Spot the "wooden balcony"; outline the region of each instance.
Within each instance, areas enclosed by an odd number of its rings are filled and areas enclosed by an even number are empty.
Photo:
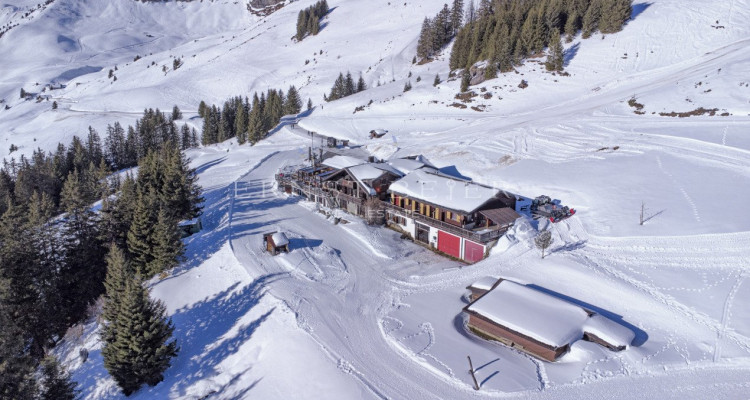
[[[508,227],[495,226],[477,231],[448,223],[421,214],[417,212],[394,205],[389,202],[383,202],[386,209],[396,214],[406,218],[410,218],[414,220],[464,238],[478,243],[485,244],[502,236],[508,229]]]

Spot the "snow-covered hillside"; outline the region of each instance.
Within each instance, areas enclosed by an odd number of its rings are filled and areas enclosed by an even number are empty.
[[[314,1],[299,0],[264,18],[249,14],[243,1],[142,3],[130,0],[58,0],[27,18],[19,18],[34,2],[14,1],[0,9],[0,24],[21,21],[0,39],[0,135],[4,148],[19,145],[15,158],[38,147],[49,150],[92,126],[102,132],[109,122],[132,123],[145,108],[180,106],[191,124],[199,128],[198,102],[221,103],[229,97],[295,85],[318,106],[294,128],[284,126],[254,148],[230,142],[189,151],[207,195],[203,232],[187,240],[188,261],[162,281],[153,281],[153,295],[165,301],[174,321],[181,351],[161,384],[134,394],[133,398],[429,398],[520,397],[547,398],[743,398],[750,380],[750,283],[750,215],[744,211],[750,180],[750,5],[749,0],[635,0],[633,18],[619,33],[566,43],[568,76],[552,75],[535,59],[511,72],[473,87],[478,96],[463,108],[453,106],[460,82],[448,78],[448,47],[437,61],[418,66],[411,63],[423,17],[435,15],[443,3],[423,0],[405,2],[332,0],[320,34],[293,42],[297,13]],[[546,194],[578,209],[576,216],[551,227],[554,239],[550,255],[541,261],[526,230],[540,227],[521,225],[484,261],[465,268],[399,238],[393,231],[367,226],[355,218],[338,226],[297,199],[281,196],[272,190],[273,175],[281,166],[302,163],[308,141],[303,129],[350,140],[378,157],[423,154],[439,167],[455,166],[462,175],[529,197]],[[565,295],[627,325],[636,332],[635,346],[617,354],[581,341],[556,364],[543,363],[514,350],[477,339],[465,331],[461,314],[466,286],[485,276],[503,276]],[[123,398],[102,365],[95,322],[90,323],[83,339],[92,356],[84,365],[77,358],[77,342],[68,342],[60,349],[87,399]],[[370,89],[331,103],[322,101],[339,72],[363,76]],[[289,232],[293,252],[274,258],[260,251],[260,233],[279,229]],[[465,356],[478,365],[482,391],[474,392]],[[658,114],[689,112],[699,108],[717,109],[714,116],[669,117]],[[21,100],[20,88],[51,100]],[[388,129],[384,138],[369,139],[369,130]],[[646,208],[646,224],[638,225],[642,201]],[[184,62],[178,70],[171,69],[176,56]],[[48,83],[65,88],[41,92]],[[436,73],[444,82],[432,87]],[[403,93],[406,81],[415,88]]]

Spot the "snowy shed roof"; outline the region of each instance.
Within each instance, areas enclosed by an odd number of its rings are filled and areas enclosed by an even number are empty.
[[[435,168],[426,159],[425,162],[416,159],[404,158],[399,158],[388,161],[388,164],[397,169],[403,174],[407,174],[415,170],[423,168]]]
[[[272,240],[274,245],[277,247],[288,245],[289,241],[286,235],[282,232],[277,232],[272,235]]]
[[[357,158],[349,156],[343,156],[339,155],[330,158],[322,162],[323,165],[333,168],[338,169],[344,169],[350,167],[367,163],[368,161]]]
[[[573,304],[535,289],[510,281],[504,280],[493,289],[468,306],[466,310],[480,315],[497,324],[537,340],[553,347],[561,347],[582,338],[582,327],[589,317],[588,313],[582,308]]]
[[[595,314],[587,321],[583,327],[583,331],[594,335],[615,347],[625,347],[630,346],[635,337],[635,333],[626,327],[598,314]]]
[[[497,283],[498,279],[497,277],[487,276],[471,284],[468,288],[473,288],[486,291],[491,290],[493,286]]]
[[[493,198],[499,193],[497,189],[467,181],[461,180],[444,175],[416,169],[390,185],[390,191],[438,206],[467,213],[473,212]]]

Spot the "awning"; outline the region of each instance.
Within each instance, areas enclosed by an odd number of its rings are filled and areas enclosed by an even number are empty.
[[[507,225],[513,224],[515,220],[522,217],[511,208],[507,207],[492,209],[485,210],[481,210],[478,212],[498,225],[502,226]]]

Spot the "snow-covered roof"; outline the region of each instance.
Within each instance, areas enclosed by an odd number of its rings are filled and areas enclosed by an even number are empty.
[[[286,235],[282,232],[277,232],[272,235],[272,240],[275,246],[278,247],[288,245],[289,241]]]
[[[357,158],[349,156],[343,156],[339,155],[330,158],[322,162],[322,165],[337,169],[342,169],[350,167],[367,163],[368,161]]]
[[[625,347],[630,345],[635,337],[635,333],[626,327],[598,314],[595,314],[586,322],[583,328],[583,331],[597,336],[597,337],[614,346],[621,346]]]
[[[197,218],[192,218],[194,219],[180,221],[178,224],[178,226],[185,226],[194,225],[198,223],[199,219],[199,217],[195,217]]]
[[[478,208],[493,198],[499,193],[497,189],[474,183],[453,178],[443,175],[420,170],[416,170],[409,173],[402,178],[392,183],[389,191],[397,193],[422,201],[453,210],[469,213],[473,212]]]
[[[482,316],[500,325],[554,347],[561,347],[580,339],[582,335],[582,327],[589,317],[587,312],[583,308],[535,289],[517,283],[512,281],[504,280],[494,289],[490,291],[470,305],[466,309]]]
[[[376,179],[383,175],[385,172],[382,168],[377,168],[374,164],[370,163],[371,164],[365,164],[354,166],[347,169],[355,179],[360,180],[367,180]]]
[[[434,168],[429,162],[425,162],[413,159],[405,158],[400,158],[396,159],[390,160],[389,159],[388,164],[399,170],[403,174],[407,174],[412,171],[427,167],[428,168]]]
[[[481,290],[487,290],[485,291],[491,290],[493,286],[498,282],[498,278],[490,276],[487,276],[471,284],[469,287]]]

